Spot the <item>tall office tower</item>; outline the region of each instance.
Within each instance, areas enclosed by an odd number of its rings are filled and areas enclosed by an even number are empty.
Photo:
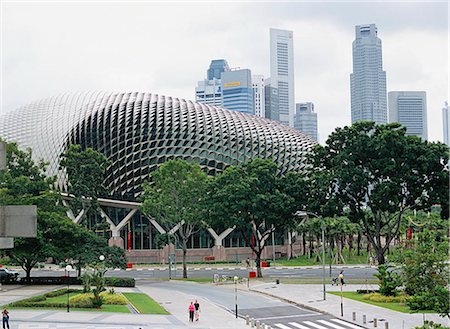
[[[278,89],[273,87],[271,84],[271,79],[269,78],[265,80],[264,92],[265,96],[265,118],[278,121],[280,120],[279,113],[279,106]]]
[[[382,64],[382,45],[381,40],[377,36],[377,28],[374,23],[369,25],[359,25],[355,27],[356,38],[353,42],[353,72],[350,76],[351,86],[351,117],[352,123],[363,120],[368,121],[373,121],[379,124],[383,124],[387,123],[387,108],[386,85],[386,73],[383,69]]]
[[[293,46],[293,32],[291,31],[270,28],[270,70],[271,86],[278,89],[279,103],[279,120],[286,125],[293,126],[295,108],[294,85],[294,69]]]
[[[252,78],[253,99],[254,101],[254,114],[257,116],[261,117],[265,117],[265,93],[264,76],[262,75],[253,75]]]
[[[448,145],[450,145],[450,135],[449,137],[450,131],[450,120],[449,113],[448,102],[445,102],[445,104],[443,108],[442,109],[443,129],[443,142]]]
[[[426,92],[422,91],[393,91],[388,93],[389,113],[389,122],[398,122],[407,128],[406,135],[414,135],[420,137],[424,140],[428,140],[427,125],[427,115]]]
[[[249,69],[238,69],[236,70],[226,71],[222,72],[221,78],[222,82],[222,106],[227,109],[242,112],[248,114],[254,114],[253,95],[251,72]]]
[[[310,102],[303,103],[296,103],[296,112],[294,118],[294,128],[298,130],[311,138],[315,141],[318,141],[318,132],[317,115],[314,111],[314,104]]]
[[[230,69],[226,60],[222,59],[212,60],[209,67],[207,71],[207,79],[198,82],[196,89],[196,96],[195,98],[197,102],[204,103],[209,105],[222,106],[222,89],[221,74],[226,71],[229,71]]]
[[[217,79],[221,79],[221,73],[230,70],[229,66],[226,60],[224,59],[216,59],[218,60],[213,60],[211,61],[209,69],[207,71],[207,79],[210,80]]]

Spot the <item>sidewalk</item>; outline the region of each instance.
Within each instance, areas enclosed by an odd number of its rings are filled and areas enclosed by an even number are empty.
[[[388,321],[390,329],[410,329],[422,325],[424,318],[450,327],[450,319],[440,317],[436,314],[409,314],[395,311],[345,298],[343,299],[344,319],[367,328],[373,328],[373,323],[368,323],[377,317],[378,321],[378,328],[384,328],[384,323]],[[328,313],[339,318],[341,314],[340,307],[340,296],[336,296],[331,294],[326,294],[326,301],[323,300],[323,286],[319,284],[305,284],[301,285],[295,284],[278,284],[272,283],[258,284],[256,283],[250,287],[250,291],[258,292],[285,300],[314,310]],[[355,291],[362,288],[361,285],[344,285],[344,291]],[[339,287],[336,286],[326,285],[326,291],[340,291]],[[356,321],[352,321],[352,313],[356,311]],[[378,289],[376,285],[369,285],[368,289]],[[367,316],[367,323],[363,325],[363,315]],[[366,285],[363,289],[367,289]]]
[[[248,329],[243,319],[235,319],[231,313],[217,306],[208,300],[201,298],[197,298],[201,306],[201,316],[199,322],[189,323],[187,307],[191,301],[197,297],[174,291],[169,291],[148,286],[132,288],[116,288],[116,292],[142,292],[147,294],[164,307],[172,315],[135,314],[100,312],[85,312],[72,310],[68,312],[61,310],[42,310],[36,309],[30,310],[12,309],[11,314],[11,319],[14,324],[42,323],[43,328],[47,328],[46,323],[52,323],[62,325],[78,325],[85,328],[98,325],[98,329],[104,326],[119,328],[133,326],[137,328],[150,328],[181,329],[194,327],[198,329]],[[10,303],[17,300],[41,294],[62,287],[60,286],[8,286],[0,291],[0,305]],[[79,285],[72,288],[81,288]]]

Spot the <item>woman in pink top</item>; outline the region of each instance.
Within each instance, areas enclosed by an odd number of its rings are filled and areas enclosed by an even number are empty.
[[[188,308],[189,314],[189,322],[193,322],[194,321],[195,307],[192,301],[191,302]]]

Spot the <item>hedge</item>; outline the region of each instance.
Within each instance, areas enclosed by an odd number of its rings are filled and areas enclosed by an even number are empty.
[[[67,278],[69,277],[52,277],[30,277],[28,281],[26,278],[20,278],[19,284],[23,284],[46,285],[68,285],[66,284],[75,285],[83,285],[81,278],[73,277]],[[113,287],[135,287],[135,278],[113,277],[105,277],[105,285]]]

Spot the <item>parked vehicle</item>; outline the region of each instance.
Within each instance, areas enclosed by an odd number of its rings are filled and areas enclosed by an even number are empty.
[[[6,282],[17,281],[19,274],[19,272],[5,268],[0,268],[0,282]]]

